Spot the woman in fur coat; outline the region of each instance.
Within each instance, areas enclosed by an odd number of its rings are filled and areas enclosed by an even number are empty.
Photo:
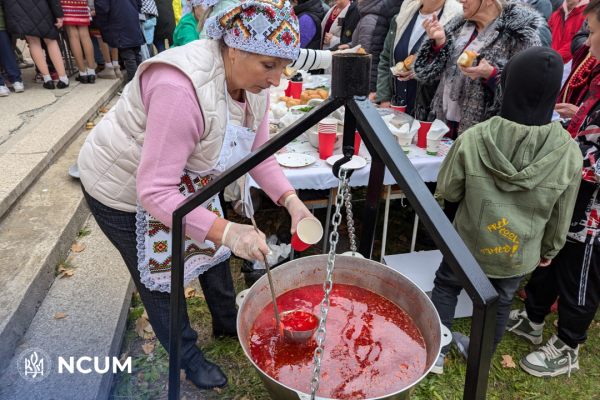
[[[498,82],[506,62],[520,51],[530,47],[542,45],[537,30],[544,18],[528,4],[516,3],[507,3],[503,0],[460,0],[463,5],[463,16],[457,17],[444,26],[437,20],[437,14],[423,23],[428,37],[418,51],[414,69],[418,79],[427,82],[440,79],[440,83],[433,99],[431,107],[437,113],[437,118],[447,122],[451,129],[451,134],[455,137],[475,125],[498,113],[494,110],[501,100]],[[456,61],[465,50],[474,51],[478,56],[470,68],[458,66]]]

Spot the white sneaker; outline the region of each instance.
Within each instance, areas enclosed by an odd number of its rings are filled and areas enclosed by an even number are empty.
[[[14,82],[13,85],[13,87],[16,93],[24,92],[24,86],[22,82]]]
[[[440,353],[436,362],[431,370],[431,373],[438,374],[443,374],[444,364],[445,355],[444,353]]]
[[[10,92],[7,86],[3,85],[1,86],[0,87],[0,97],[4,97],[8,96]]]

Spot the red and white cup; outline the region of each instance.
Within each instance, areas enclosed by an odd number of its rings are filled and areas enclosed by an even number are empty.
[[[397,110],[401,112],[406,112],[406,106],[391,106],[391,109]]]
[[[291,242],[292,247],[297,251],[303,251],[312,245],[317,243],[323,238],[323,228],[319,220],[315,218],[309,217],[303,219],[298,223],[295,234],[293,236]]]
[[[321,159],[325,160],[333,155],[333,151],[336,139],[337,133],[337,126],[338,120],[330,118],[326,118],[319,122],[318,126],[319,144],[319,155]]]

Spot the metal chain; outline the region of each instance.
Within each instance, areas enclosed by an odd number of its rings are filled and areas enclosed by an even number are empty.
[[[344,194],[345,204],[347,212],[347,225],[350,243],[350,249],[354,255],[357,250],[355,232],[351,200],[352,200],[352,196],[349,185],[346,179],[344,190]]]
[[[324,351],[322,345],[326,337],[326,325],[328,313],[330,305],[329,295],[333,287],[332,276],[335,265],[336,253],[336,249],[339,238],[338,227],[343,219],[340,211],[343,204],[344,196],[344,189],[348,187],[347,170],[341,167],[339,174],[340,178],[338,186],[338,192],[335,201],[335,212],[332,219],[333,228],[329,238],[330,248],[327,265],[327,275],[323,287],[325,294],[324,298],[321,303],[321,314],[320,323],[317,332],[316,340],[318,345],[314,353],[314,368],[312,378],[310,382],[311,392],[311,400],[314,400],[320,384],[319,377],[323,352]]]

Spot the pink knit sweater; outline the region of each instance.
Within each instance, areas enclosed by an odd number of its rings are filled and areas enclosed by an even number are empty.
[[[137,192],[140,203],[150,214],[167,226],[172,226],[172,213],[184,199],[178,188],[180,177],[188,159],[204,132],[203,118],[194,87],[188,77],[177,68],[164,64],[157,63],[150,66],[141,76],[141,93],[147,117],[146,132],[141,159],[137,175]],[[251,175],[272,200],[276,203],[285,192],[293,189],[278,164],[274,155],[250,171]],[[204,242],[207,234],[218,216],[200,206],[186,217],[186,234],[197,241]],[[256,149],[269,140],[268,109],[259,126],[252,150]],[[238,103],[244,110],[246,103]]]

